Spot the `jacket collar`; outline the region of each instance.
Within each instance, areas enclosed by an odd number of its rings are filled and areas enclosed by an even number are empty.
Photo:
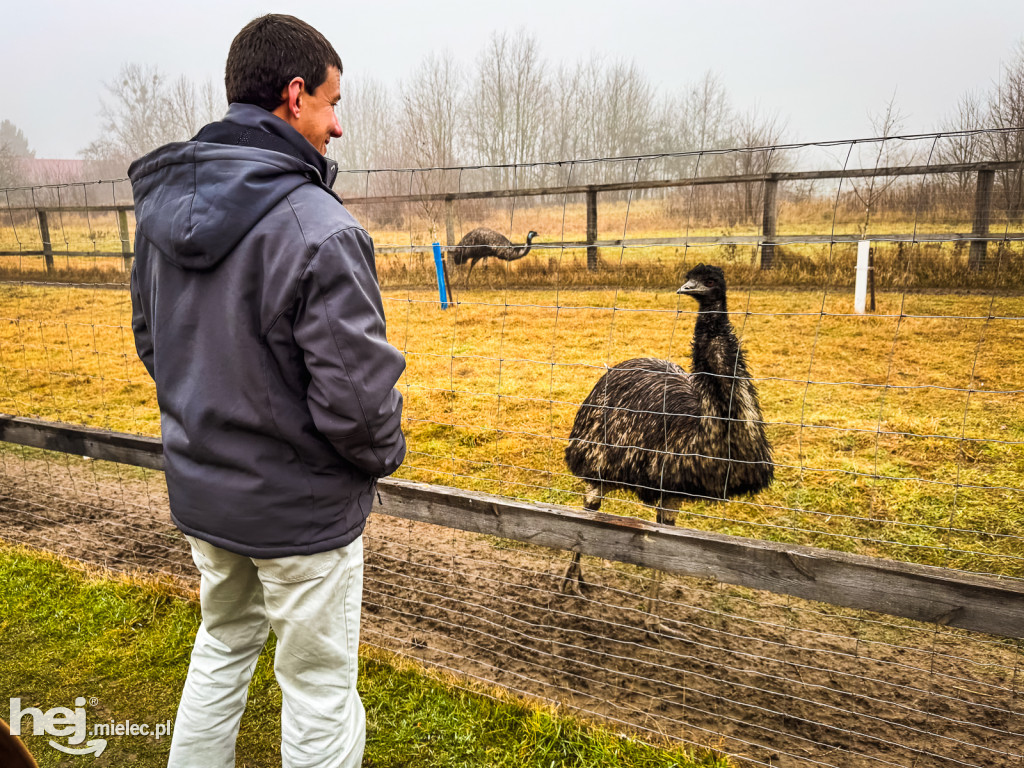
[[[338,163],[320,154],[305,137],[286,122],[270,112],[256,105],[240,103],[230,103],[224,121],[266,131],[285,140],[294,152],[294,156],[314,168],[318,173],[323,184],[329,189],[333,187],[338,171]]]

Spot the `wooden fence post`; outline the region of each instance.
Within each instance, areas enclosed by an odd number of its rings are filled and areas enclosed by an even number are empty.
[[[454,199],[450,196],[446,198],[445,205],[446,227],[446,245],[449,248],[455,245],[454,229]]]
[[[132,255],[127,220],[127,209],[118,209],[118,223],[122,249],[123,269],[125,272],[129,272],[131,268]]]
[[[42,209],[37,211],[46,271],[49,273],[53,271],[54,267],[52,246],[48,224],[47,213]]]
[[[875,275],[875,264],[874,266],[875,257],[874,248],[869,248],[868,261],[868,275],[869,307],[869,311],[873,313],[876,311],[876,298]]]
[[[596,271],[598,267],[598,250],[596,246],[591,244],[596,243],[598,230],[597,221],[597,190],[593,188],[589,188],[586,192],[586,212],[587,218],[586,241],[588,243],[587,252],[587,266],[589,271]]]
[[[986,167],[978,170],[977,188],[975,202],[974,220],[968,262],[969,271],[979,271],[984,268],[987,257],[987,239],[989,232],[992,193],[994,178],[994,170]]]
[[[760,269],[765,270],[772,268],[775,254],[775,245],[774,240],[777,233],[777,194],[778,180],[772,176],[765,180],[761,252]]]

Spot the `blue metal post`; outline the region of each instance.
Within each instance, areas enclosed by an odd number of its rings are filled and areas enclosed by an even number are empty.
[[[448,308],[447,290],[444,277],[443,258],[440,244],[434,241],[433,246],[434,259],[436,268],[440,302],[442,310]]]

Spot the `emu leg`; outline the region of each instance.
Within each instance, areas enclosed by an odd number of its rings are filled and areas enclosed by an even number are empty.
[[[659,570],[654,570],[651,584],[648,590],[645,622],[647,638],[656,640],[665,635],[680,639],[685,639],[685,635],[680,632],[665,625],[659,618],[661,604],[659,593],[663,576],[663,572]],[[656,508],[656,516],[659,524],[668,525],[675,525],[678,509],[678,502],[662,500],[663,506]]]
[[[581,557],[581,553],[576,552],[562,579],[560,586],[560,591],[564,594],[573,594],[579,597],[583,597],[582,588],[585,583],[580,565]]]
[[[686,639],[684,634],[679,631],[668,626],[662,622],[659,615],[661,606],[659,595],[663,573],[659,570],[654,570],[650,586],[647,594],[646,615],[644,621],[645,633],[650,640],[657,641],[662,637],[667,636],[678,639]]]
[[[468,288],[470,278],[473,268],[480,259],[474,258],[470,260],[470,265],[468,270],[466,276],[464,283],[464,287]]]
[[[582,588],[585,584],[580,563],[582,553],[576,552],[563,577],[560,587],[560,591],[566,594],[570,593],[582,597]],[[587,483],[584,499],[584,508],[589,511],[599,511],[603,494],[601,486]]]

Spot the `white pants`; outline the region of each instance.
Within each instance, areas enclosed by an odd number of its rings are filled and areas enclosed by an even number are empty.
[[[357,691],[357,656],[363,573],[363,547],[361,537],[347,547],[313,555],[260,560],[235,554],[186,535],[201,576],[200,598],[202,617],[172,734],[169,768],[234,768],[235,744],[253,670],[272,626],[277,638],[274,671],[282,692],[282,763],[285,768],[355,768],[361,764],[365,741],[365,713]]]

